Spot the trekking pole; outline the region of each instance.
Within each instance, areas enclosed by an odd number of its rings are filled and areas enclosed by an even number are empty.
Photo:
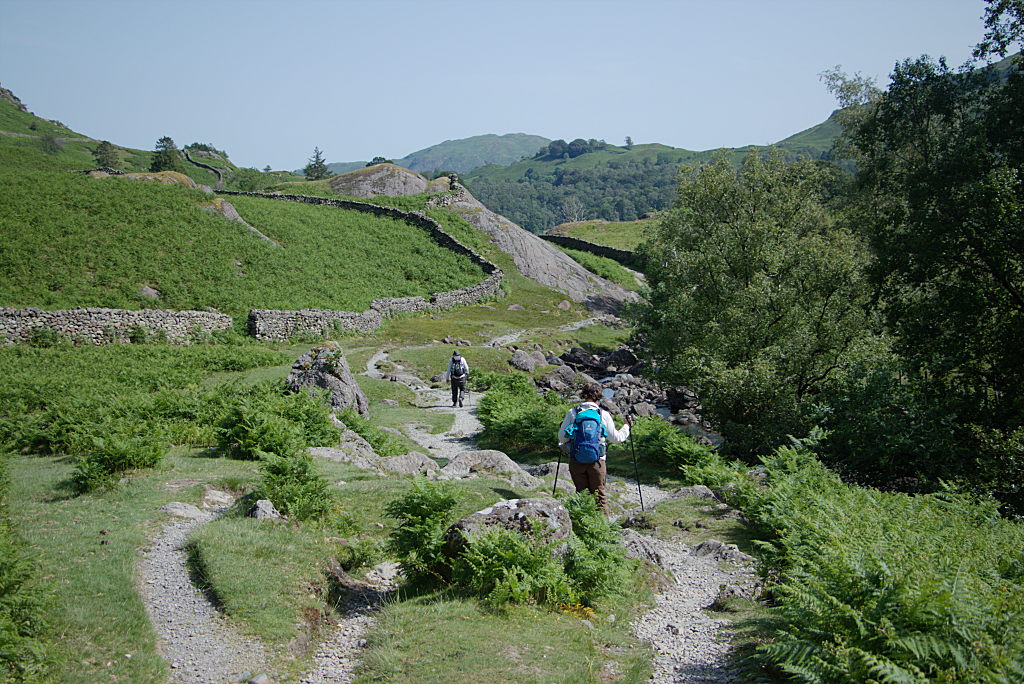
[[[562,451],[559,447],[558,454],[558,460],[556,465],[556,469],[552,493],[552,496],[554,499],[557,488],[557,483],[559,474],[561,458]]]
[[[630,422],[630,428],[629,439],[634,467],[634,471],[642,511],[645,510],[640,483],[634,444],[633,439],[632,422]]]

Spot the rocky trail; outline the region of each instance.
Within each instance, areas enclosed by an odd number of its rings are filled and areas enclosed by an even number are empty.
[[[650,643],[654,651],[652,682],[663,683],[697,682],[718,684],[736,681],[731,664],[728,622],[711,616],[702,610],[714,602],[723,586],[753,593],[756,581],[750,558],[719,542],[690,547],[627,529],[624,536],[628,548],[660,566],[672,578],[657,596],[656,604],[630,626],[635,636]],[[172,669],[172,679],[183,682],[215,682],[240,681],[266,671],[266,657],[258,641],[238,634],[190,579],[183,548],[189,534],[199,525],[212,519],[220,509],[204,510],[193,507],[168,512],[182,517],[170,521],[144,554],[138,568],[140,590],[158,635],[160,650]],[[397,568],[394,563],[377,566],[352,592],[315,654],[313,668],[302,677],[302,683],[351,682],[365,633],[372,625],[377,604],[394,590]],[[417,403],[429,411],[454,413],[453,427],[445,433],[431,434],[425,425],[407,425],[404,432],[434,458],[453,459],[461,453],[477,449],[475,436],[482,429],[475,412],[476,394],[465,408],[452,408],[447,388],[435,389],[397,365],[386,376],[405,385],[417,394]],[[630,479],[609,477],[609,498],[625,509],[624,518],[639,511],[640,500],[636,483]],[[677,495],[646,484],[641,489],[646,509]],[[370,377],[385,378],[378,367],[389,359],[387,351],[375,353],[360,372]],[[497,345],[512,344],[522,333],[495,338]],[[559,478],[571,489],[564,463]]]

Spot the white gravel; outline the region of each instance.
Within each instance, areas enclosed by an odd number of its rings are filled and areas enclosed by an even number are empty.
[[[158,637],[158,648],[171,669],[172,681],[199,683],[218,683],[242,680],[266,671],[266,654],[259,640],[238,633],[192,582],[187,569],[184,545],[194,528],[212,519],[224,509],[204,512],[194,519],[174,519],[165,526],[159,535],[143,553],[138,569],[140,593]]]
[[[728,621],[713,618],[702,610],[717,598],[720,584],[750,585],[756,580],[753,568],[717,562],[707,557],[701,558],[691,555],[687,545],[646,537],[662,556],[666,568],[672,572],[676,582],[657,597],[655,608],[637,618],[631,625],[634,636],[652,643],[655,653],[651,681],[661,683],[697,683],[722,684],[737,681],[730,665],[730,646],[727,629]]]

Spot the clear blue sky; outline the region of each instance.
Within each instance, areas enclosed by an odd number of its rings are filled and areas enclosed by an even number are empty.
[[[486,133],[524,132],[554,138],[596,138],[620,145],[628,134],[636,143],[655,142],[696,150],[773,142],[824,120],[835,106],[817,74],[835,65],[885,81],[896,61],[925,54],[947,57],[953,66],[964,62],[983,33],[981,0],[276,0],[0,0],[0,81],[38,115],[60,120],[81,133],[129,147],[152,149],[159,136],[170,135],[177,143],[208,142],[226,150],[236,165],[299,169],[318,145],[331,162],[402,156],[439,142]]]

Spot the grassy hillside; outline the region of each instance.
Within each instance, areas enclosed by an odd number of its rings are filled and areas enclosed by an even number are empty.
[[[550,235],[564,235],[612,248],[633,251],[643,242],[645,229],[650,226],[653,219],[645,219],[636,221],[616,222],[600,220],[583,221],[559,224],[548,231]]]
[[[441,171],[468,172],[476,168],[490,164],[501,165],[509,164],[534,154],[551,141],[541,136],[518,133],[501,135],[488,134],[455,140],[449,140],[412,153],[400,159],[393,160],[396,165],[422,173]],[[327,165],[333,173],[345,173],[361,167],[367,162],[336,162]]]
[[[484,275],[472,262],[435,244],[422,230],[392,219],[378,218],[360,212],[248,198],[231,199],[245,219],[282,246],[273,248],[240,225],[204,208],[213,198],[200,191],[116,178],[96,179],[73,173],[39,170],[39,153],[7,150],[0,162],[0,181],[6,189],[0,197],[0,305],[57,309],[76,306],[194,309],[211,307],[239,317],[250,308],[321,308],[363,310],[376,297],[420,295],[477,283]],[[138,291],[145,284],[161,292],[159,300],[145,299]],[[23,163],[10,167],[11,156]]]

